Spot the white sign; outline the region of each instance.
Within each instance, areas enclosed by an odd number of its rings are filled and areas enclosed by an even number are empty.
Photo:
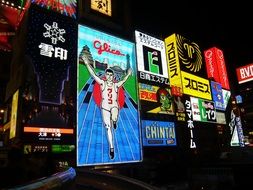
[[[65,37],[64,39],[63,34],[65,34],[65,30],[63,29],[58,28],[58,24],[57,22],[53,22],[52,26],[51,26],[46,23],[44,25],[45,29],[46,27],[46,32],[43,33],[44,38],[50,38],[52,43],[53,45],[50,44],[42,43],[38,46],[40,49],[40,55],[46,56],[49,57],[60,58],[60,60],[67,60],[67,55],[68,51],[67,50],[60,47],[54,47],[58,42],[59,41],[63,43],[65,42]]]

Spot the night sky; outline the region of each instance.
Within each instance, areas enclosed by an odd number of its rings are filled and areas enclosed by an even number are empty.
[[[235,68],[241,66],[246,65],[253,62],[253,27],[251,27],[252,20],[251,9],[252,9],[248,2],[241,3],[228,1],[229,3],[225,4],[225,2],[216,0],[210,1],[203,1],[199,2],[186,0],[176,1],[171,1],[157,0],[153,2],[145,2],[136,4],[132,1],[132,18],[134,26],[137,29],[159,38],[163,39],[174,33],[177,33],[198,44],[203,51],[211,47],[216,46],[223,51],[230,78],[237,84]]]

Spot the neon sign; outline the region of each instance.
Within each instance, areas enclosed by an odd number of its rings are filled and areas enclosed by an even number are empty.
[[[77,2],[76,0],[32,0],[31,2],[44,8],[46,8],[60,13],[66,16],[70,16],[71,17],[76,18],[76,14]]]

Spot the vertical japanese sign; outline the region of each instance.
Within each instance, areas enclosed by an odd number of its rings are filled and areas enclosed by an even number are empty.
[[[136,71],[136,62],[135,47],[134,43],[122,39],[84,26],[79,25],[78,38],[79,38],[78,45],[79,64],[78,65],[78,104],[77,108],[78,114],[77,137],[77,165],[80,166],[136,162],[141,161],[142,157],[138,110]]]
[[[166,38],[165,41],[166,52],[168,63],[169,78],[171,83],[172,89],[172,94],[179,96],[181,96],[183,92],[183,87],[181,79],[181,71],[184,71],[186,73],[199,76],[202,77],[206,77],[206,74],[204,66],[203,66],[201,50],[197,43],[183,37],[183,36],[176,34],[172,34],[172,35]]]
[[[76,19],[77,17],[77,1],[75,0],[31,0],[32,3],[44,8],[57,12],[63,15],[71,17]]]
[[[25,121],[24,134],[30,137],[35,141],[48,141],[60,143],[74,143],[74,131],[73,133],[75,122],[76,86],[77,38],[77,26],[74,20],[52,11],[50,12],[38,6],[31,6],[29,12],[26,53],[28,73],[29,79],[27,79],[26,84],[22,93],[24,110],[25,110],[23,121]],[[66,133],[60,131],[66,131],[63,129],[70,129],[71,132]]]
[[[194,130],[193,115],[192,106],[190,98],[188,98],[185,100],[186,116],[187,126],[189,130],[190,136],[189,148],[194,149],[197,147],[196,144],[194,134]]]
[[[242,125],[241,118],[239,113],[239,109],[235,107],[233,107],[231,111],[229,124],[231,135],[230,145],[233,146],[239,146],[243,147],[245,146],[243,130]]]
[[[166,57],[167,57],[168,67],[168,71],[169,75],[170,85],[172,89],[172,95],[178,96],[182,96],[183,92],[181,77],[180,64],[179,55],[177,47],[176,34],[173,34],[165,39]]]
[[[165,51],[165,46],[163,41],[154,37],[138,31],[135,31],[136,47],[138,67],[139,96],[141,120],[144,146],[165,146],[176,145],[175,135],[174,130],[174,123],[168,122],[170,119],[169,115],[175,115],[173,98],[169,84],[168,73]],[[168,125],[173,134],[171,138],[167,132],[167,135],[160,135],[160,130],[163,131],[168,129]],[[150,131],[152,131],[153,135],[150,135]]]
[[[215,81],[220,83],[224,89],[229,90],[230,90],[226,67],[224,58],[223,51],[215,47],[209,49],[204,51],[206,65],[207,75],[208,73],[208,78],[213,78]]]

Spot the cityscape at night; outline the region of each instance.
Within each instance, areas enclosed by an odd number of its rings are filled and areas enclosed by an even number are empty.
[[[0,189],[82,189],[111,190],[138,189],[169,190],[173,189],[196,190],[235,190],[248,187],[251,183],[253,164],[253,91],[252,87],[253,75],[253,42],[250,9],[248,3],[240,4],[231,2],[222,4],[215,0],[211,2],[171,1],[140,2],[124,0],[2,0],[0,4]]]

